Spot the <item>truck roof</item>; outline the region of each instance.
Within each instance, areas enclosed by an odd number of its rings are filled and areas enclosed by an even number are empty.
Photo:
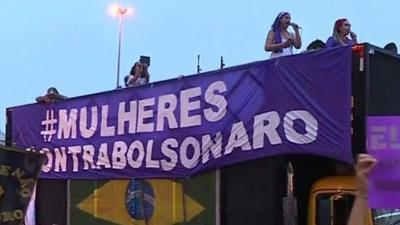
[[[355,177],[351,176],[332,176],[328,177],[325,177],[318,180],[314,183],[312,187],[311,192],[312,193],[323,190],[356,190],[356,184]]]

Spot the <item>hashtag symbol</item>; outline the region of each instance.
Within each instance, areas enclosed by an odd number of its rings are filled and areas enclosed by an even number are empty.
[[[46,128],[39,133],[43,136],[44,142],[50,142],[53,135],[56,134],[56,130],[54,127],[55,124],[57,124],[57,119],[55,119],[54,114],[54,110],[47,110],[46,113],[46,119],[40,122]]]

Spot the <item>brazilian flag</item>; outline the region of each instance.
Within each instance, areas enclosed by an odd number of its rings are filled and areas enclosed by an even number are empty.
[[[215,212],[215,172],[210,172],[186,179],[173,180],[169,179],[142,179],[120,180],[72,180],[70,188],[71,193],[70,216],[71,224],[78,225],[178,225],[202,225],[206,224],[210,225],[215,224],[216,217]]]

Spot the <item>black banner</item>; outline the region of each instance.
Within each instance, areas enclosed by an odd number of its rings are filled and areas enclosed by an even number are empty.
[[[44,159],[44,155],[23,151],[13,148],[2,146],[0,146],[0,225],[19,225],[23,222],[29,201]]]

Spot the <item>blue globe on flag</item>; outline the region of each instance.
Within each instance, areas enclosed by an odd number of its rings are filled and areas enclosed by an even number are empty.
[[[150,183],[144,180],[135,179],[131,179],[128,185],[125,200],[125,204],[128,212],[131,218],[135,220],[150,220],[153,215],[155,208],[155,198],[154,191]]]

